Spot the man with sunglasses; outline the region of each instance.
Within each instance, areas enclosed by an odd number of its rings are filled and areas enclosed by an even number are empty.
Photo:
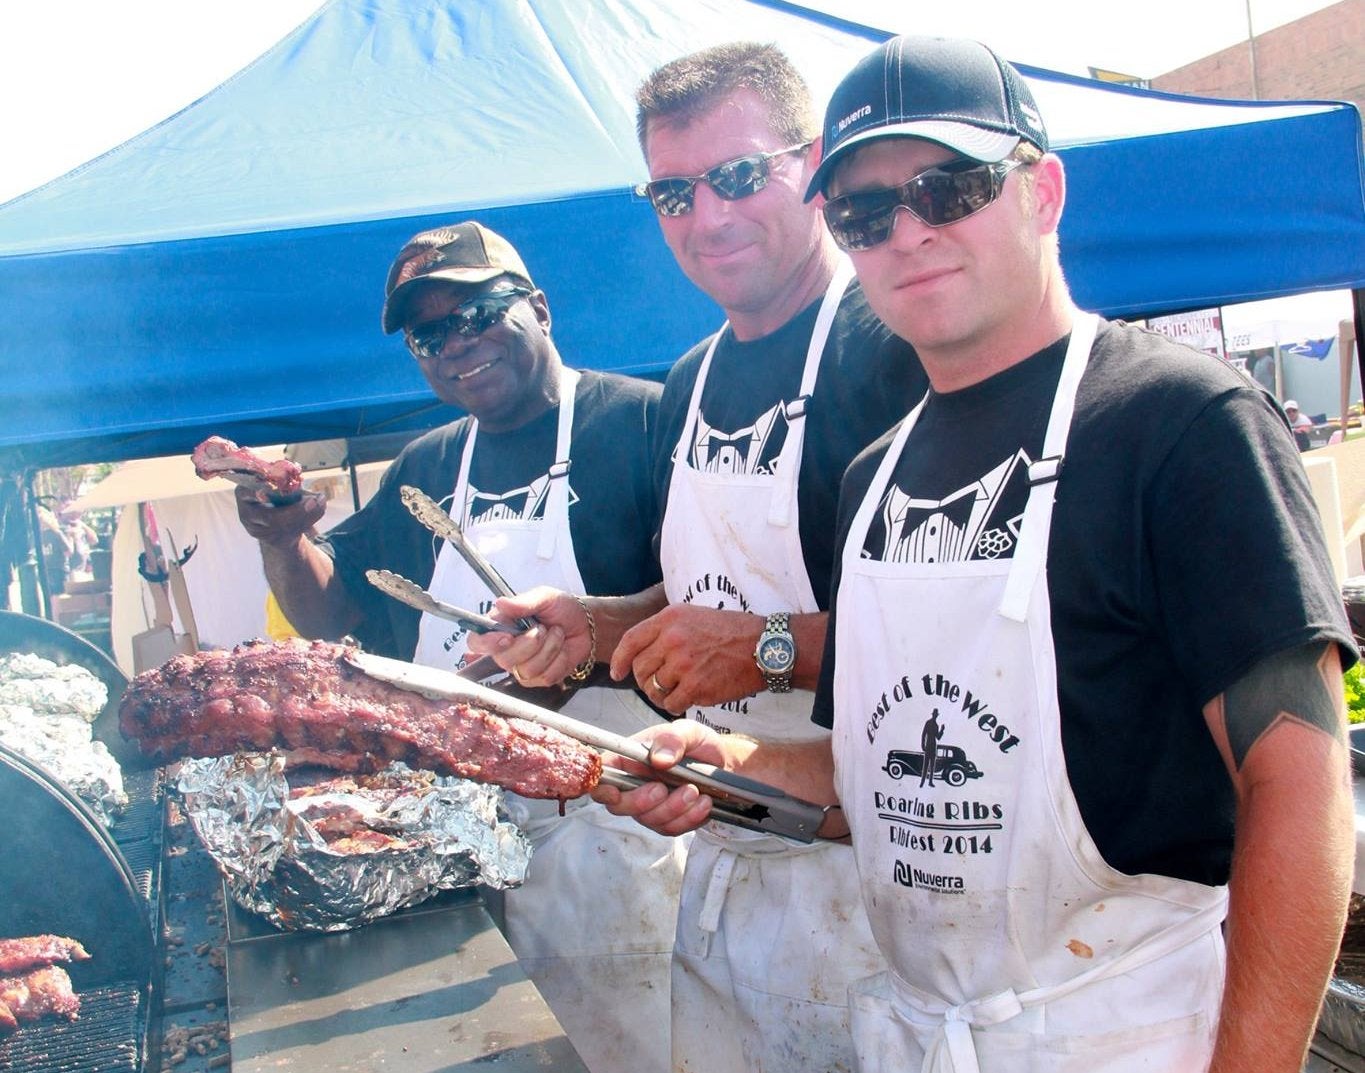
[[[401,502],[400,488],[414,485],[442,505],[509,584],[519,591],[540,584],[605,596],[632,594],[660,577],[648,544],[657,512],[648,448],[660,394],[657,384],[565,367],[552,338],[549,303],[510,242],[477,222],[464,222],[419,233],[403,246],[388,275],[382,321],[385,333],[399,332],[438,399],[469,414],[424,435],[404,448],[365,507],[314,544],[306,533],[321,515],[321,502],[274,508],[239,495],[240,517],[261,543],[270,584],[291,622],[305,635],[335,638],[350,632],[375,651],[427,665],[456,669],[463,659],[467,635],[463,625],[411,609],[368,584],[366,570],[386,569],[411,579],[448,604],[484,611],[493,596],[455,551],[415,520]],[[607,813],[587,798],[566,805],[506,795],[507,809],[536,847],[525,885],[504,895],[504,927],[510,944],[593,1073],[666,1073],[670,958],[685,846]],[[588,685],[564,704],[566,714],[623,735],[660,720],[634,690]],[[575,685],[587,677],[590,657],[572,676]]]
[[[823,646],[838,480],[849,459],[898,419],[922,394],[926,383],[911,351],[875,319],[804,192],[814,165],[815,116],[808,90],[786,56],[770,45],[734,43],[680,58],[655,71],[638,90],[638,133],[651,179],[641,190],[657,212],[663,236],[687,276],[723,308],[728,324],[679,360],[665,383],[656,456],[664,513],[658,542],[665,583],[627,601],[588,601],[598,623],[599,653],[610,653],[615,677],[631,674],[657,705],[747,738],[783,741],[828,737],[810,722],[810,704]],[[673,995],[673,1068],[721,1073],[819,1073],[853,1066],[844,995],[849,982],[880,966],[860,902],[852,856],[845,845],[806,846],[715,824],[698,833],[689,852],[676,944]],[[546,595],[539,601],[500,601],[503,614],[533,613],[563,630],[563,649],[532,651],[528,640],[481,638],[476,648],[555,682],[587,651],[586,619],[570,599]]]
[[[851,989],[852,1021],[862,1071],[1118,1073],[1141,1070],[1299,1073],[1343,925],[1354,842],[1340,672],[1357,658],[1322,538],[1296,522],[1316,514],[1293,441],[1271,398],[1224,364],[1159,336],[1075,310],[1061,271],[1057,237],[1067,186],[1028,86],[1014,69],[978,42],[903,36],[874,51],[839,84],[826,113],[824,158],[811,183],[833,235],[852,258],[873,309],[918,351],[932,384],[924,401],[849,467],[841,493],[833,606],[814,719],[833,730],[832,746],[747,743],[686,721],[649,733],[659,766],[686,754],[842,807],[826,822],[830,837],[850,831],[870,918],[891,970]],[[611,808],[667,833],[691,829],[710,812],[707,799],[656,783],[631,792],[598,791]],[[933,758],[919,748],[935,720]]]

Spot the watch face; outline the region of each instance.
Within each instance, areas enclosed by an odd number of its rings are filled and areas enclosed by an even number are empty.
[[[759,663],[766,672],[772,674],[783,674],[791,671],[795,657],[795,647],[793,641],[786,636],[768,637],[759,648]]]

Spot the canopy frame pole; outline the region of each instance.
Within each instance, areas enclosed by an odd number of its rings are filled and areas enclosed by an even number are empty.
[[[1353,313],[1355,363],[1362,390],[1362,399],[1365,400],[1365,352],[1365,322],[1365,288],[1354,288],[1351,293]],[[1346,351],[1344,345],[1339,345],[1339,362],[1349,362],[1353,360],[1351,353]],[[1362,414],[1362,423],[1365,424],[1365,414]],[[1343,438],[1346,436],[1344,419]],[[1361,405],[1365,409],[1365,401]],[[1345,411],[1342,418],[1346,417]]]
[[[21,601],[25,613],[38,615],[49,620],[53,618],[50,587],[46,566],[41,553],[42,543],[42,525],[38,512],[38,499],[34,487],[34,470],[25,469],[23,479],[22,489],[25,512],[29,523],[26,558],[20,569]]]

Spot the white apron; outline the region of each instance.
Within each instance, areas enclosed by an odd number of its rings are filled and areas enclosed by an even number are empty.
[[[892,970],[854,987],[852,1014],[860,1067],[866,1073],[1115,1073],[1203,1071],[1212,1049],[1225,964],[1219,925],[1226,912],[1226,890],[1154,875],[1125,876],[1105,864],[1084,826],[1067,776],[1062,747],[1046,566],[1053,501],[1079,383],[1095,335],[1096,317],[1077,313],[1040,460],[1030,465],[1031,490],[1013,559],[913,563],[871,561],[860,557],[869,525],[923,404],[905,419],[851,526],[837,598],[835,780],[849,820],[872,925]]]
[[[505,928],[508,941],[592,1073],[667,1073],[669,965],[687,841],[656,835],[629,819],[614,817],[586,796],[566,803],[566,816],[559,817],[559,802],[526,799],[509,792],[504,796],[507,811],[534,843],[526,884],[505,894]],[[469,481],[478,422],[471,422],[450,511],[471,541],[518,592],[543,583],[575,594],[584,592],[568,522],[572,424],[578,372],[562,370],[556,453],[547,483],[526,498],[545,497],[541,518],[499,517],[466,526]],[[580,689],[561,710],[572,717],[628,736],[660,719],[631,689]],[[429,590],[438,598],[460,606],[487,610],[494,599],[457,552],[442,544]],[[464,631],[453,622],[423,614],[415,662],[454,669],[464,651]]]
[[[673,978],[673,1068],[680,1073],[822,1073],[853,1068],[847,1013],[847,984],[882,967],[862,907],[850,848],[826,842],[810,846],[712,823],[697,831],[689,853],[679,914]],[[789,427],[774,475],[707,473],[693,468],[689,460],[704,385],[715,349],[715,339],[702,361],[676,454],[660,542],[668,600],[766,614],[779,611],[810,613],[818,610],[801,552],[796,491],[804,434],[804,409],[814,387],[831,322],[852,273],[844,263],[825,293],[807,353],[799,397],[784,406]],[[815,740],[828,734],[810,721],[810,693],[773,694],[766,691],[745,700],[686,713],[714,727],[772,741]]]

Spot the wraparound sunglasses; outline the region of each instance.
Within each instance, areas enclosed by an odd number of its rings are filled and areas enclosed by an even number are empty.
[[[776,158],[806,150],[812,144],[808,142],[776,151],[746,155],[722,163],[700,175],[659,178],[636,186],[635,191],[638,196],[647,196],[658,214],[665,217],[675,217],[684,215],[693,210],[697,183],[704,182],[723,200],[736,201],[757,193],[766,187],[770,173],[770,162]]]
[[[892,235],[896,210],[903,207],[928,226],[941,227],[962,220],[982,210],[998,198],[1006,176],[1025,162],[1014,159],[985,164],[963,159],[923,171],[895,187],[853,192],[828,200],[822,208],[826,223],[837,244],[846,251],[858,252],[872,248],[888,240]]]
[[[452,333],[463,338],[474,338],[504,320],[510,308],[532,292],[522,287],[479,296],[459,305],[451,314],[439,320],[419,325],[406,331],[405,336],[409,350],[415,358],[433,360],[439,357]]]

